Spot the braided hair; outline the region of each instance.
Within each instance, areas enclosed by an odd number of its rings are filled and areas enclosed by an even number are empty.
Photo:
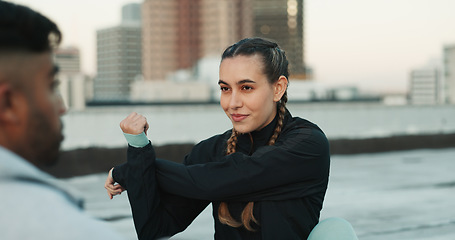
[[[221,61],[227,58],[231,58],[237,56],[248,56],[257,55],[261,56],[263,67],[263,72],[267,77],[270,84],[276,83],[281,76],[288,78],[289,76],[288,63],[284,51],[280,49],[277,43],[261,38],[246,38],[236,43],[229,47],[223,52]],[[254,202],[249,202],[244,208],[241,214],[241,222],[236,221],[231,215],[226,202],[221,202],[218,211],[218,218],[221,223],[234,227],[244,227],[250,231],[255,231],[250,222],[259,223],[253,214]],[[278,117],[277,125],[272,136],[268,141],[268,145],[274,145],[283,127],[286,109],[287,95],[287,90],[286,90],[277,105],[278,109],[277,113]],[[237,140],[239,133],[234,129],[232,129],[232,133],[229,139],[227,140],[226,155],[230,155],[236,151]]]

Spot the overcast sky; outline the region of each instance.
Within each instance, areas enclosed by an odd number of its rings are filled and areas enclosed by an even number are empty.
[[[442,58],[443,45],[455,44],[455,0],[305,0],[305,40],[306,62],[313,68],[316,82],[333,85],[356,85],[364,89],[385,92],[403,92],[407,91],[408,76],[411,69],[424,66],[430,61]],[[81,49],[83,71],[92,75],[96,72],[95,49],[96,30],[118,24],[121,17],[121,7],[127,3],[143,1],[119,0],[82,0],[74,1],[52,0],[14,0],[14,2],[26,5],[42,13],[57,22],[64,34],[63,46],[74,45]]]

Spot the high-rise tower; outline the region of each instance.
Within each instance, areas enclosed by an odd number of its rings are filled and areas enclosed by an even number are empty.
[[[451,104],[455,104],[455,44],[451,45],[449,45],[445,46],[443,50],[444,60],[444,69],[445,85],[444,90],[446,102]]]
[[[141,25],[140,18],[134,17],[136,15],[140,15],[140,9],[139,4],[128,4],[122,10],[122,23],[114,27],[103,29],[97,31],[97,75],[94,82],[94,101],[125,101],[129,99],[130,89],[130,84],[137,76],[141,74],[142,47],[141,42]]]
[[[201,56],[209,56],[213,55],[220,56],[222,52],[225,48],[243,38],[253,36],[253,23],[252,0],[201,0],[201,20],[202,24],[201,29]]]
[[[221,51],[229,45],[245,37],[253,36],[252,19],[252,0],[169,0],[165,1],[157,0],[145,0],[142,5],[143,37],[143,75],[145,80],[165,80],[168,74],[180,69],[187,69],[193,67],[201,57],[212,55],[221,55]]]
[[[305,63],[304,38],[304,0],[255,0],[253,5],[254,13],[254,32],[256,36],[267,38],[277,41],[281,48],[285,49],[290,65],[290,70],[292,78],[303,79],[307,79],[309,76]]]

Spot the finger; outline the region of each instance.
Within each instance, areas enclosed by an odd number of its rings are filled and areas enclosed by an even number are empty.
[[[146,122],[145,121],[144,132],[146,136],[147,134],[147,132],[149,128],[149,124]]]
[[[128,123],[138,115],[136,112],[133,112],[131,113],[124,119],[120,122],[120,127],[123,129],[126,125]]]
[[[112,186],[108,186],[108,188],[105,188],[112,193],[116,192],[117,191],[119,190],[114,187],[116,186],[110,185]]]
[[[109,191],[115,191],[115,185],[112,183],[106,183],[105,185],[105,189],[107,189]]]
[[[112,197],[118,195],[119,193],[120,192],[116,191],[107,190],[108,196],[110,196],[112,200]]]
[[[131,112],[127,117],[127,119],[131,119],[136,117],[138,114],[137,112]]]
[[[112,190],[117,192],[118,191],[124,191],[122,190],[123,188],[119,185],[115,185],[112,189]]]

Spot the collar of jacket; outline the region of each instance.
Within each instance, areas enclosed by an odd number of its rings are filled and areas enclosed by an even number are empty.
[[[262,146],[267,145],[269,141],[275,130],[277,124],[278,118],[278,113],[273,120],[265,127],[260,130],[245,134],[240,134],[238,137],[237,147],[237,151],[250,155],[259,147]],[[286,109],[285,117],[284,122],[284,126],[287,122],[292,117],[289,111]]]

